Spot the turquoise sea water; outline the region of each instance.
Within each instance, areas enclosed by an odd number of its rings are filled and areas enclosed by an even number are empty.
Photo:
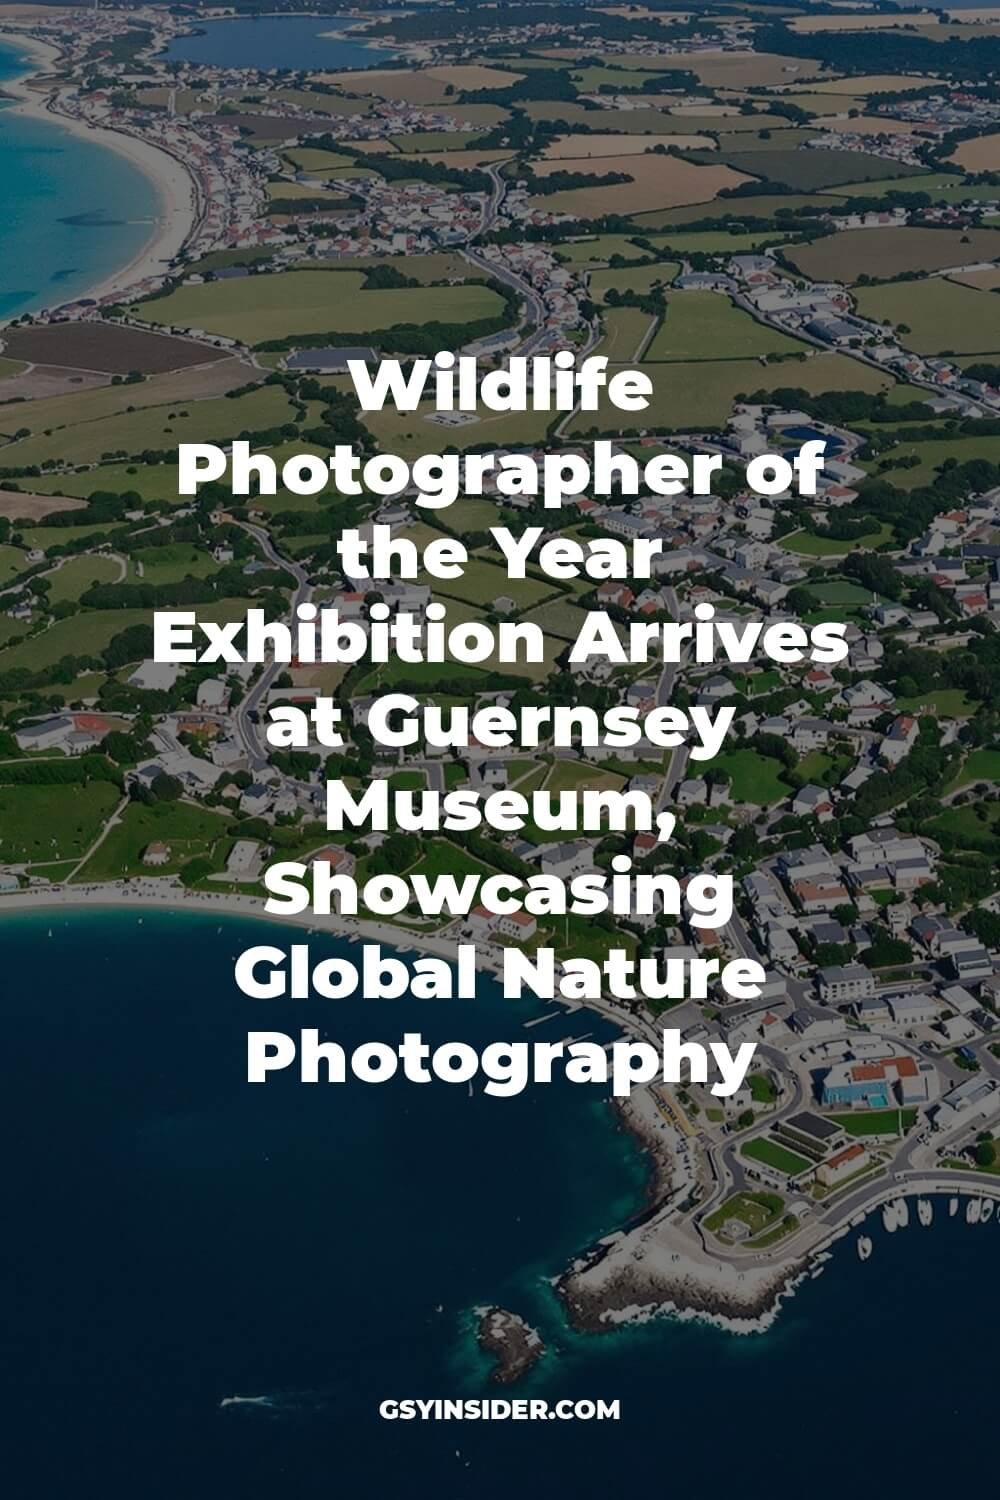
[[[174,39],[163,54],[167,59],[240,68],[307,70],[327,70],[382,67],[399,55],[394,49],[373,46],[351,35],[341,17],[281,15],[211,21],[194,20],[197,32]]]
[[[347,1045],[418,1029],[432,1042],[608,1033],[583,1011],[523,1032],[528,1011],[485,981],[476,1002],[250,1002],[232,985],[232,959],[251,942],[304,941],[304,933],[198,913],[49,913],[0,918],[4,1220],[0,1236],[0,1425],[4,1432],[4,1494],[35,1499],[75,1494],[130,1497],[362,1496],[497,1500],[738,1491],[755,1499],[790,1491],[830,1498],[881,1482],[916,1498],[987,1481],[995,1448],[988,1414],[1000,1321],[991,1292],[1000,1250],[1000,1229],[948,1219],[940,1199],[934,1228],[887,1236],[875,1225],[875,1255],[863,1266],[846,1240],[820,1279],[806,1283],[768,1334],[750,1339],[668,1320],[599,1337],[570,1335],[547,1283],[576,1254],[642,1207],[644,1164],[595,1092],[558,1083],[504,1102],[448,1085],[303,1086],[288,1076],[255,1088],[243,1082],[246,1030],[314,1025]],[[483,1395],[487,1371],[470,1335],[470,1309],[493,1300],[517,1309],[539,1325],[551,1351],[517,1394],[621,1399],[620,1423],[386,1424],[375,1413],[383,1397]],[[345,951],[327,938],[311,938],[315,954]],[[236,1394],[256,1403],[219,1406]]]
[[[0,108],[0,319],[74,299],[133,259],[149,238],[158,207],[157,192],[148,178],[120,155],[68,131],[54,121],[27,119]],[[0,84],[28,70],[23,53],[14,45],[0,44]]]

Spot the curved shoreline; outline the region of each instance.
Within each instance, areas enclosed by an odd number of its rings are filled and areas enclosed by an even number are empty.
[[[646,1207],[637,1220],[586,1248],[553,1282],[571,1329],[597,1334],[666,1317],[704,1322],[739,1336],[765,1332],[774,1324],[782,1308],[804,1281],[820,1274],[834,1246],[890,1200],[920,1196],[990,1197],[1000,1201],[1000,1178],[932,1169],[915,1172],[912,1178],[883,1182],[861,1209],[853,1211],[846,1222],[829,1225],[814,1240],[771,1260],[723,1261],[702,1253],[669,1219],[670,1164],[659,1142],[632,1102],[615,1110],[616,1118],[650,1160],[651,1176]],[[183,890],[169,877],[145,877],[127,886],[116,884],[22,891],[0,895],[0,915],[69,909],[184,911],[260,920],[357,941],[385,942],[404,953],[417,949],[453,958],[453,941],[360,919],[267,913],[259,897]]]
[[[196,180],[186,166],[169,152],[127,132],[87,123],[54,108],[52,99],[29,86],[30,80],[54,71],[62,56],[56,47],[16,28],[0,30],[0,43],[7,42],[26,53],[26,72],[4,82],[4,93],[16,100],[9,112],[49,123],[122,156],[152,184],[158,201],[158,211],[147,240],[125,265],[67,300],[100,299],[116,296],[142,281],[167,274],[167,263],[181,251],[196,223],[199,210],[199,194]]]

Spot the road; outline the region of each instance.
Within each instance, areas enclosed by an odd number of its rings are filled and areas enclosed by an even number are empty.
[[[274,662],[268,664],[236,710],[234,723],[237,736],[243,743],[251,772],[258,772],[266,766],[269,758],[265,739],[256,718],[276,678],[285,668],[285,664]],[[280,553],[265,529],[247,522],[239,522],[240,527],[256,541],[266,559],[275,566],[291,574],[296,582],[289,612],[289,621],[294,623],[298,606],[307,601],[312,591],[307,572],[302,565]]]

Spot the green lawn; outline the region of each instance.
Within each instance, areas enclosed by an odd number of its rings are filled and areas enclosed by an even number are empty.
[[[899,1109],[875,1110],[833,1115],[832,1120],[850,1135],[857,1137],[864,1137],[882,1134],[904,1134],[916,1122],[917,1112],[914,1108]]]
[[[148,874],[161,875],[177,873],[192,857],[219,855],[226,846],[230,816],[181,803],[159,803],[148,806],[132,802],[125,810],[120,821],[82,869],[78,877],[80,881],[105,881]],[[172,852],[168,864],[151,869],[142,865],[142,854],[152,842],[166,843]],[[215,862],[222,868],[222,860],[220,856]]]
[[[118,789],[107,781],[85,784],[55,785],[0,785],[0,860],[10,863],[52,861],[79,858],[96,839],[105,821],[121,799]]]
[[[706,1228],[715,1233],[729,1220],[738,1220],[745,1224],[752,1233],[760,1233],[780,1214],[785,1202],[779,1194],[761,1192],[741,1192],[734,1195],[704,1221]]]
[[[332,332],[364,335],[374,330],[436,321],[461,324],[495,316],[502,310],[501,299],[482,284],[364,291],[364,276],[359,272],[295,271],[208,284],[182,287],[163,298],[141,304],[132,312],[146,322],[204,329],[251,345],[301,334]]]
[[[978,782],[1000,782],[1000,749],[976,749],[969,755],[957,777],[951,782],[946,790],[953,791]]]
[[[20,548],[7,545],[0,545],[0,584],[5,583],[30,566],[25,552]]]
[[[574,760],[557,759],[553,763],[546,784],[546,790],[554,793],[566,790],[575,790],[580,791],[589,789],[616,790],[624,786],[624,778],[613,773],[603,771],[597,766]]]
[[[761,1137],[748,1142],[741,1147],[741,1154],[749,1159],[766,1165],[789,1176],[796,1176],[810,1169],[812,1165],[807,1159],[766,1138]]]
[[[931,712],[940,718],[964,718],[971,717],[975,711],[975,706],[961,689],[939,689],[923,695],[899,699],[897,705],[900,710],[907,713],[923,711]]]
[[[758,322],[723,295],[710,292],[681,292],[668,297],[666,317],[645,356],[645,361],[730,360],[803,352],[803,346],[800,342]]]
[[[892,529],[883,523],[876,529],[852,541],[845,541],[814,535],[804,530],[795,531],[779,539],[778,544],[783,550],[806,556],[819,558],[844,555],[857,548],[875,548],[892,537]],[[870,601],[870,594],[865,593],[865,600]]]
[[[730,793],[736,801],[762,807],[767,807],[787,797],[791,789],[782,776],[782,766],[779,762],[749,749],[736,749],[719,754],[711,764],[711,769],[727,771],[731,778]]]

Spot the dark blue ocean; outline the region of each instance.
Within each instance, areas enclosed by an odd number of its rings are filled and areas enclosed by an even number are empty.
[[[343,17],[283,15],[205,21],[192,17],[195,32],[175,38],[163,54],[167,59],[235,68],[282,69],[310,71],[382,67],[398,56],[398,52],[388,47],[374,47],[349,31]]]
[[[524,1040],[611,1033],[584,1011],[523,1031],[531,1011],[485,982],[476,1002],[264,1002],[247,1000],[232,984],[232,959],[253,942],[305,941],[303,931],[191,913],[51,913],[1,917],[3,1217],[0,1239],[0,1425],[4,1497],[284,1497],[542,1497],[706,1493],[839,1495],[886,1486],[917,1498],[988,1481],[996,1454],[990,1416],[999,1318],[993,1296],[1000,1230],[947,1219],[940,1199],[934,1228],[889,1236],[874,1228],[875,1255],[863,1266],[846,1240],[820,1279],[806,1283],[768,1334],[748,1339],[672,1320],[598,1337],[570,1335],[546,1283],[569,1259],[643,1207],[645,1164],[594,1091],[558,1083],[503,1101],[448,1085],[304,1086],[288,1076],[258,1087],[244,1083],[246,1030],[316,1025],[346,1045],[420,1029],[428,1039]],[[620,1398],[620,1423],[387,1424],[376,1417],[381,1398],[488,1394],[487,1367],[471,1339],[470,1309],[487,1301],[514,1307],[540,1326],[551,1351],[517,1394]],[[341,950],[328,939],[310,938],[317,955]],[[231,1396],[266,1398],[257,1405],[220,1406]]]
[[[134,259],[150,238],[160,206],[155,187],[145,174],[116,152],[67,130],[54,119],[25,118],[5,106],[0,109],[0,319],[54,305],[79,297]],[[0,42],[0,83],[26,73],[31,68],[17,44]]]

